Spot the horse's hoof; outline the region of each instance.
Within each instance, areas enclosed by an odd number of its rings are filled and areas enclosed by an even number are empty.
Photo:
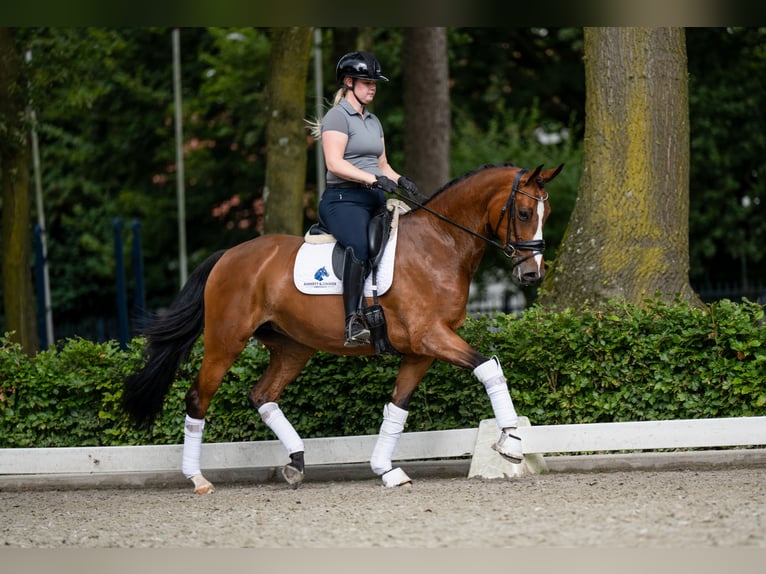
[[[297,468],[289,464],[288,464],[283,467],[281,471],[282,475],[285,480],[293,489],[297,489],[302,483],[304,479],[304,473]]]
[[[194,485],[194,494],[206,494],[213,493],[215,490],[213,484],[208,481],[200,474],[190,477]]]
[[[516,429],[503,429],[500,437],[496,443],[491,446],[497,452],[506,460],[515,464],[520,464],[523,460],[524,455],[522,449],[521,438],[511,433]]]
[[[401,468],[397,467],[385,473],[381,477],[385,487],[395,487],[399,486],[407,488],[412,487],[412,482],[410,478]]]
[[[523,456],[520,458],[515,456],[511,456],[502,452],[493,444],[492,448],[497,451],[500,456],[504,459],[514,464],[521,464],[524,460]]]

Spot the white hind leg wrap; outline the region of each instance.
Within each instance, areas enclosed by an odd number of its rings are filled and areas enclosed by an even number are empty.
[[[379,435],[371,457],[370,465],[373,471],[378,475],[383,475],[392,469],[392,459],[395,448],[402,433],[408,416],[408,411],[400,408],[392,403],[388,403],[384,408],[384,418],[380,428]]]
[[[287,419],[279,407],[276,402],[269,402],[261,406],[258,411],[263,421],[275,434],[290,454],[304,451],[304,443],[292,425]]]
[[[201,448],[203,431],[205,423],[204,419],[196,419],[191,417],[187,414],[185,419],[184,432],[184,442],[182,460],[182,471],[186,478],[191,479],[193,476],[201,474],[200,466]]]
[[[502,369],[496,356],[493,357],[475,368],[473,372],[476,377],[483,383],[490,400],[496,420],[499,429],[514,428],[518,426],[518,417],[513,404]]]

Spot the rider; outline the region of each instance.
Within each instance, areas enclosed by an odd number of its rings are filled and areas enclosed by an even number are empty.
[[[398,186],[411,193],[417,193],[417,188],[413,182],[397,173],[389,164],[386,156],[383,130],[379,119],[367,110],[375,95],[378,81],[389,81],[382,73],[378,60],[370,52],[356,51],[342,56],[336,65],[336,76],[339,87],[332,106],[321,121],[321,141],[327,169],[326,186],[318,207],[320,220],[345,249],[345,256],[342,276],[344,309],[346,318],[345,347],[369,344],[370,332],[365,324],[360,311],[368,257],[367,228],[369,220],[386,202],[385,192],[395,192]]]

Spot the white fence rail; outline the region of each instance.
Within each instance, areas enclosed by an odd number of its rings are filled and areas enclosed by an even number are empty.
[[[518,430],[523,440],[525,454],[537,454],[749,446],[766,445],[766,417],[754,417],[605,423],[569,425],[522,426]],[[180,472],[182,445],[150,446],[0,449],[0,475],[40,475]],[[432,460],[474,456],[479,438],[479,429],[459,429],[455,430],[404,433],[395,452],[396,460]],[[278,467],[289,461],[285,451],[278,441],[202,444],[202,469],[237,469]],[[367,462],[373,449],[377,435],[306,439],[306,465],[310,466]],[[492,440],[496,439],[496,432],[491,432]],[[485,428],[490,421],[482,421]]]
[[[127,472],[151,472],[180,471],[181,465],[182,449],[180,445],[0,449],[0,474],[110,473]],[[231,443],[207,443],[202,445],[201,459],[202,469],[264,468],[284,465],[289,459],[284,448],[278,440]],[[424,460],[472,455],[478,429],[404,433],[397,449],[397,460]],[[307,465],[339,464],[365,462],[369,460],[377,435],[305,439],[305,461]]]
[[[766,445],[766,416],[729,418],[603,423],[530,427],[520,428],[525,453],[550,453],[662,449],[734,446]]]

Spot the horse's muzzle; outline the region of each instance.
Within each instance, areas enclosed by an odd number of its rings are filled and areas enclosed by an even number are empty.
[[[536,284],[540,282],[543,278],[543,274],[537,271],[531,271],[529,272],[525,272],[519,273],[518,282],[523,286],[531,286]]]
[[[538,263],[538,258],[532,257],[528,257],[518,262],[515,266],[513,274],[514,279],[522,286],[531,286],[537,284],[543,279],[545,272],[544,264],[541,257]]]

